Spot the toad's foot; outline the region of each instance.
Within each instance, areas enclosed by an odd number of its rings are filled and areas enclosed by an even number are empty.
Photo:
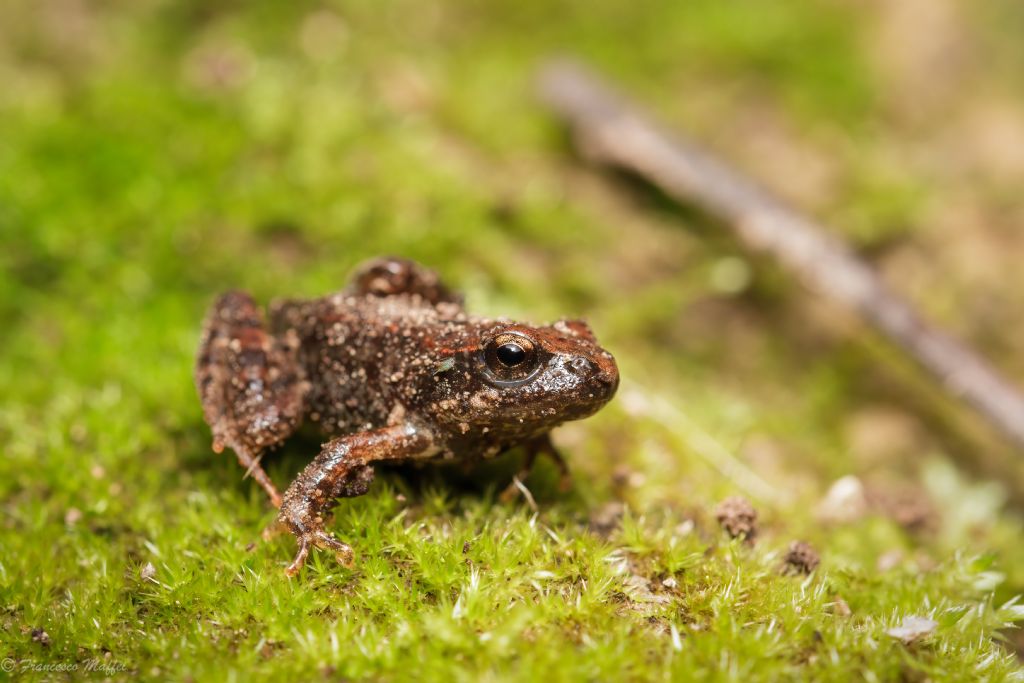
[[[335,498],[362,495],[367,491],[374,475],[372,466],[362,465],[349,468],[340,480],[328,486],[321,485],[307,496],[301,497],[294,495],[291,487],[286,493],[284,502],[276,523],[271,526],[263,533],[273,535],[282,530],[290,531],[297,539],[298,549],[292,562],[285,570],[286,576],[293,577],[300,572],[312,548],[332,550],[339,563],[348,568],[353,567],[354,553],[351,547],[335,538],[323,529],[324,517],[328,515],[328,508]],[[329,491],[330,495],[325,495],[324,491]]]
[[[367,492],[374,475],[372,463],[376,461],[409,459],[433,455],[436,451],[430,433],[410,424],[403,424],[336,438],[323,445],[321,452],[303,471],[285,492],[277,523],[296,536],[299,547],[294,559],[284,572],[289,576],[294,576],[300,571],[313,547],[332,550],[340,563],[348,567],[352,565],[354,554],[351,548],[324,531],[324,521],[337,498],[360,496]]]
[[[321,529],[297,535],[298,545],[298,550],[292,562],[285,570],[285,574],[289,577],[294,577],[300,572],[312,547],[316,547],[334,551],[336,560],[343,566],[350,569],[354,566],[354,552],[350,546],[336,539]]]
[[[521,493],[520,485],[529,475],[538,456],[542,454],[546,455],[553,460],[560,473],[558,488],[560,492],[568,492],[572,487],[572,477],[567,464],[561,455],[551,442],[550,435],[546,434],[529,442],[525,446],[525,455],[522,467],[513,480],[502,492],[499,497],[501,501],[507,503],[513,500]]]

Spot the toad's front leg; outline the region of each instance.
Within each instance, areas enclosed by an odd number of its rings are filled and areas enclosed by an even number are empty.
[[[352,549],[324,531],[324,521],[335,498],[360,496],[366,492],[373,478],[372,463],[376,461],[412,459],[432,456],[437,450],[431,432],[417,426],[407,423],[336,438],[323,445],[321,452],[300,474],[285,492],[278,520],[279,524],[293,533],[297,537],[299,548],[293,561],[285,571],[288,576],[294,576],[300,571],[312,546],[333,550],[339,562],[347,566],[351,565],[353,558]]]

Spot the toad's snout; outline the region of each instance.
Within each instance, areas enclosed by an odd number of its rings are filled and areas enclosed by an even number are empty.
[[[588,358],[580,356],[574,358],[569,364],[572,371],[597,390],[602,400],[608,400],[614,395],[619,383],[619,375],[617,366],[613,357],[606,351],[593,358]]]

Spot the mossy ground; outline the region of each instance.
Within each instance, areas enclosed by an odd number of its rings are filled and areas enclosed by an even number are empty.
[[[854,3],[837,0],[642,2],[169,2],[95,3],[14,1],[0,7],[0,447],[0,654],[21,678],[508,680],[780,680],[1004,680],[1021,677],[1012,624],[1024,615],[1010,599],[1024,591],[1020,517],[1007,504],[1022,476],[1002,446],[865,330],[806,295],[767,264],[749,260],[713,226],[628,183],[582,169],[530,94],[530,75],[545,55],[568,50],[596,63],[656,109],[843,231],[900,287],[1018,378],[1024,376],[1023,196],[1020,10],[1015,2]],[[526,482],[538,505],[495,500],[514,469],[514,455],[468,475],[460,471],[384,473],[367,496],[339,504],[332,529],[359,552],[352,572],[317,553],[297,581],[282,576],[293,542],[259,539],[273,513],[230,455],[214,455],[191,382],[191,365],[203,311],[218,290],[242,286],[259,297],[320,294],[340,287],[353,264],[384,252],[411,256],[440,269],[480,312],[538,320],[585,315],[622,364],[620,397],[600,415],[555,434],[576,475],[572,493],[556,493],[556,473],[546,463]],[[822,523],[814,509],[834,479],[850,474],[923,512],[883,504],[847,523]],[[726,538],[712,517],[715,503],[734,493],[749,497],[762,514],[762,532],[754,546]],[[283,486],[316,451],[316,437],[304,437],[268,459],[271,476]],[[782,573],[782,556],[793,539],[809,540],[823,560],[809,578]],[[933,634],[908,646],[885,632],[915,614],[939,622]]]

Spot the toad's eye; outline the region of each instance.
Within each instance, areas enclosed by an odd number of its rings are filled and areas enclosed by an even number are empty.
[[[520,345],[515,342],[507,342],[496,349],[495,355],[498,361],[507,366],[512,367],[516,366],[525,361],[527,354],[525,350]]]
[[[529,378],[537,366],[538,357],[535,344],[530,338],[520,332],[508,332],[499,334],[485,344],[484,351],[484,360],[487,368],[495,380],[502,382],[518,382]]]

